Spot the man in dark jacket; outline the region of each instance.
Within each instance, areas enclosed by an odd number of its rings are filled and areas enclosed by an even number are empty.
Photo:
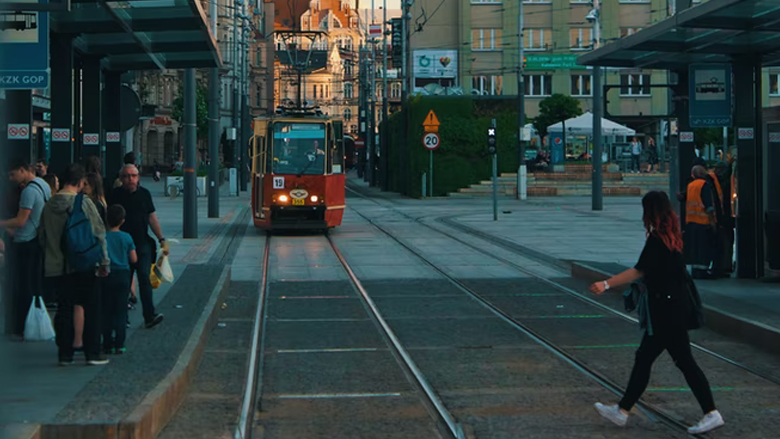
[[[126,164],[119,175],[123,185],[113,189],[110,198],[110,204],[118,204],[123,206],[126,212],[126,218],[121,230],[131,235],[135,244],[138,262],[131,267],[131,277],[134,272],[137,277],[146,328],[151,328],[163,321],[163,314],[155,312],[150,275],[152,265],[155,259],[155,244],[148,233],[150,227],[161,245],[164,254],[168,255],[168,247],[161,229],[159,221],[155,213],[155,207],[150,192],[139,185],[139,172],[134,164]]]

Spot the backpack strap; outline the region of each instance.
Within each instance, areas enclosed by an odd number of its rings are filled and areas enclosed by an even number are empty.
[[[44,201],[45,203],[49,201],[50,198],[47,198],[46,193],[43,187],[37,182],[33,180],[32,180],[28,183],[36,186],[41,193],[44,199]]]

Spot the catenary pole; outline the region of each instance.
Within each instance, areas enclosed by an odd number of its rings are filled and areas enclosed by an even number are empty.
[[[183,226],[183,239],[198,238],[197,207],[196,178],[196,157],[197,153],[196,146],[196,102],[195,73],[194,69],[190,68],[185,70],[184,116],[185,136],[184,181]]]
[[[220,162],[219,157],[219,146],[220,128],[219,124],[220,112],[220,95],[219,72],[218,68],[211,68],[209,72],[209,141],[208,145],[209,155],[209,159],[208,186],[207,190],[208,198],[208,218],[219,218],[219,190],[220,186],[219,173]],[[212,34],[216,37],[217,31],[217,4],[215,0],[210,3],[211,27]]]
[[[518,127],[517,138],[518,183],[519,181],[521,172],[519,168],[525,165],[524,152],[524,146],[522,137],[523,129],[525,125],[525,84],[524,71],[525,65],[524,61],[525,57],[524,52],[524,0],[518,0],[519,5],[518,20],[518,62],[517,85],[518,89],[517,96],[518,113],[517,122]],[[518,184],[517,199],[520,199],[521,194],[520,185]]]
[[[593,66],[592,82],[593,106],[593,146],[592,163],[593,167],[592,176],[592,210],[597,211],[603,210],[603,197],[602,146],[603,135],[602,130],[603,104],[603,91],[601,83],[601,66]],[[593,30],[592,28],[594,50],[600,46],[600,0],[594,0],[593,3],[595,19],[593,21]]]

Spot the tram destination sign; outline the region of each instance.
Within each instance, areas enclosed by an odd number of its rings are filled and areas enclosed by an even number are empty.
[[[49,16],[48,12],[24,11],[4,11],[3,16],[3,25],[0,29],[0,89],[44,89],[49,87]],[[29,3],[41,5],[48,3],[48,0],[38,0]]]
[[[694,64],[689,67],[689,126],[694,127],[726,127],[733,125],[732,110],[732,83],[731,64]]]

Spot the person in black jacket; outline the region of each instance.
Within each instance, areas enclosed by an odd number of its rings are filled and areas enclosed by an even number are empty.
[[[687,275],[682,253],[683,245],[679,219],[672,209],[668,196],[664,192],[654,191],[646,194],[642,201],[644,211],[643,220],[647,235],[647,240],[637,265],[607,280],[594,283],[590,288],[593,293],[600,294],[613,287],[628,284],[642,277],[647,288],[650,322],[637,351],[629,383],[621,401],[617,405],[594,404],[600,415],[620,426],[626,425],[629,412],[646,388],[649,381],[652,364],[664,350],[668,351],[678,368],[682,371],[704,414],[703,418],[687,431],[692,434],[700,434],[724,425],[723,418],[716,408],[707,378],[696,363],[691,352],[688,329],[697,326],[699,322],[692,322],[692,307],[687,286]]]

